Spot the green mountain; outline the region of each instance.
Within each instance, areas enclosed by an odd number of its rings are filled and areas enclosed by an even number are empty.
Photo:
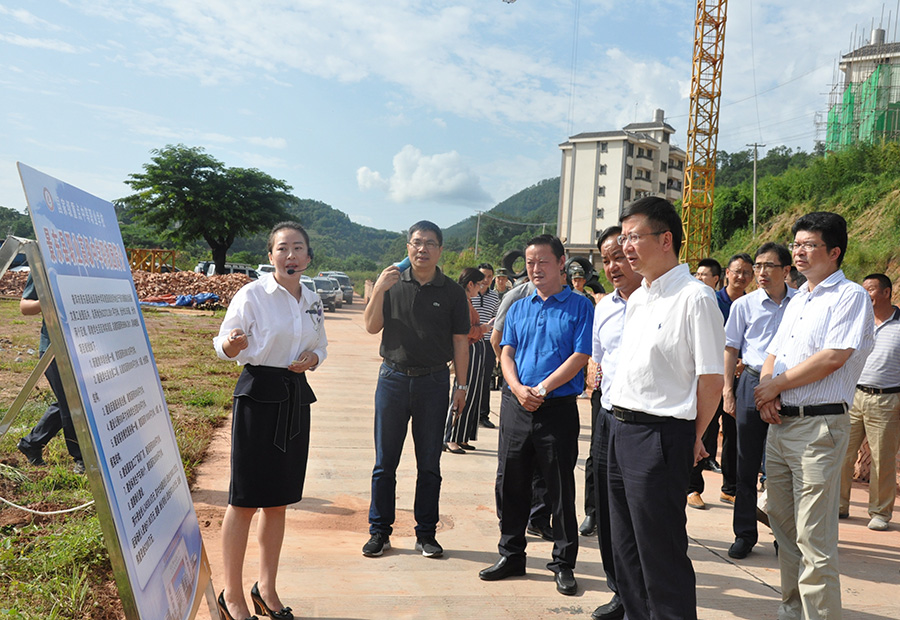
[[[482,214],[480,229],[478,233],[480,248],[495,248],[501,251],[522,246],[522,241],[544,231],[555,233],[558,209],[560,179],[558,177],[544,180],[513,195]],[[444,230],[444,245],[447,250],[459,251],[469,247],[474,247],[478,217],[476,214]],[[540,223],[550,223],[544,227]]]

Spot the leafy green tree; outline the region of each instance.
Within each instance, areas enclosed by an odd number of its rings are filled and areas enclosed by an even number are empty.
[[[144,172],[133,174],[125,181],[136,193],[116,201],[138,224],[146,227],[182,248],[201,238],[210,246],[217,273],[224,273],[227,252],[237,237],[251,235],[290,217],[286,207],[297,200],[288,193],[292,187],[256,169],[228,168],[201,148],[181,145],[168,145],[162,149],[153,149],[151,162],[143,166]]]
[[[0,206],[0,242],[8,235],[18,236],[24,238],[34,238],[34,233],[31,221],[28,215],[9,208]]]

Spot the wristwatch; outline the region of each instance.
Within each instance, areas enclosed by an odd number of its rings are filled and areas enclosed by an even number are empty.
[[[542,397],[546,396],[547,392],[547,391],[542,382],[541,382],[535,388],[540,396]]]
[[[456,384],[455,386],[455,390],[460,390],[467,391],[468,387],[468,385],[462,385]]]

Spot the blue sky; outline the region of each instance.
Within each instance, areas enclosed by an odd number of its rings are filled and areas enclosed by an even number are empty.
[[[685,147],[695,5],[684,0],[451,0],[441,2],[418,0],[0,0],[0,205],[24,211],[25,201],[14,162],[20,161],[110,201],[130,193],[123,181],[149,161],[152,149],[178,143],[201,147],[228,166],[255,167],[290,184],[296,196],[324,201],[363,224],[399,231],[424,216],[446,227],[560,171],[559,143],[577,132],[618,129],[630,122],[651,120],[655,108],[664,109],[678,145]],[[838,58],[851,49],[853,33],[867,40],[873,19],[888,29],[888,41],[895,40],[896,7],[873,1],[743,0],[729,3],[718,149],[735,152],[754,142],[811,150],[816,136],[815,113],[825,112]]]

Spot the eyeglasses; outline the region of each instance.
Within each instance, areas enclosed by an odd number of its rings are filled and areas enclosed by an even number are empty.
[[[788,247],[792,252],[801,249],[801,248],[809,252],[819,247],[823,247],[828,244],[822,243],[805,242],[803,243],[792,243],[788,244]]]
[[[439,245],[436,241],[430,240],[423,242],[419,240],[415,240],[406,244],[413,247],[417,250],[420,250],[424,248],[430,251],[435,249],[439,247]]]
[[[637,243],[642,237],[649,236],[657,236],[671,231],[666,230],[654,232],[637,234],[639,233],[629,233],[628,235],[622,234],[617,236],[616,240],[619,246],[625,246],[626,241],[631,243],[633,245]]]
[[[726,270],[736,277],[740,277],[749,278],[753,275],[752,271],[738,270],[734,270],[730,268]],[[755,271],[755,265],[754,268]]]
[[[755,272],[770,271],[779,268],[783,267],[784,265],[766,262],[764,263],[756,263],[752,265],[753,271]]]

